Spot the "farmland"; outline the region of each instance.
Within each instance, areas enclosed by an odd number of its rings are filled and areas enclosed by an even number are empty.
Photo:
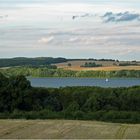
[[[82,121],[62,120],[0,120],[0,138],[6,139],[7,138],[14,139],[18,138],[23,139],[25,138],[28,139],[32,138],[33,139],[37,138],[40,139],[46,138],[51,139],[51,138],[56,139],[57,138],[65,139],[69,138],[74,139],[72,138],[78,139],[101,138],[101,139],[105,138],[110,139],[123,139],[121,138],[128,139],[126,138],[133,139],[139,139],[140,137],[140,124],[126,124],[108,123],[92,121]]]
[[[15,68],[26,66],[42,68],[42,67],[53,68],[54,68],[54,65],[58,67],[56,68],[61,68],[65,70],[82,71],[92,70],[95,71],[111,71],[128,70],[140,70],[140,61],[123,61],[108,59],[74,59],[60,58],[44,57],[30,58],[26,58],[21,57],[17,58],[1,59],[0,60],[0,69],[6,69],[14,67]],[[85,63],[95,63],[95,66],[89,67],[80,67],[85,65]]]
[[[115,66],[101,67],[88,68],[86,67],[72,66],[73,67],[63,66],[65,67],[61,66],[57,68],[63,68],[65,70],[80,71],[92,71],[90,70],[95,71],[113,71],[128,70],[140,70],[140,66]]]
[[[128,66],[119,66],[120,62],[121,64],[127,63],[125,61],[119,62],[109,61],[94,61],[90,60],[84,61],[78,60],[80,61],[76,60],[78,61],[70,61],[62,63],[54,64],[59,68],[61,68],[65,70],[83,71],[93,70],[94,71],[112,71],[127,70],[140,70],[140,62],[137,62],[137,65],[133,65],[133,62],[132,65]],[[83,65],[87,62],[95,62],[97,64],[102,65],[102,67],[81,67],[81,65]],[[71,64],[71,66],[68,66],[68,64]],[[131,64],[130,61],[129,63]]]

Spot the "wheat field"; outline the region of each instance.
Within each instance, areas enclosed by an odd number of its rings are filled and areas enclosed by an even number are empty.
[[[138,66],[114,66],[113,63],[115,62],[109,61],[68,61],[68,62],[55,64],[58,68],[61,68],[65,70],[69,70],[80,71],[90,71],[88,70],[97,71],[112,71],[127,70],[140,70],[140,65]],[[83,65],[87,62],[96,62],[96,64],[101,64],[104,66],[100,67],[90,67],[92,68],[86,67],[81,67],[81,65]],[[68,65],[70,62],[71,66],[68,66]],[[116,64],[118,64],[117,61]]]
[[[57,68],[61,68],[65,70],[81,71],[112,71],[127,70],[140,70],[140,66],[114,66],[102,67],[88,68],[76,66],[68,67],[69,66],[63,67],[62,68],[61,66]]]
[[[93,121],[86,121],[58,120],[0,120],[0,139],[50,139],[140,139],[140,124],[129,124],[109,123]]]

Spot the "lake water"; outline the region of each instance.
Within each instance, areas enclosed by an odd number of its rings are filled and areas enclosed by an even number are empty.
[[[91,86],[108,87],[127,87],[131,86],[140,85],[140,79],[130,78],[116,78],[108,79],[108,83],[106,80],[107,79],[99,78],[28,78],[28,80],[30,80],[32,86],[35,87],[51,87],[56,88],[70,86]]]

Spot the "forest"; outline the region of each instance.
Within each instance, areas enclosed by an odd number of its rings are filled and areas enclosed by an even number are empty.
[[[22,57],[19,57],[15,58],[10,58],[2,59],[1,57],[0,62],[0,67],[5,67],[20,66],[37,66],[48,65],[56,63],[67,62],[67,59],[63,58],[59,58],[45,57],[29,58]]]
[[[58,68],[57,67],[52,65],[47,65],[49,66],[38,66],[40,67],[34,66],[36,67],[31,66],[17,67],[13,67],[5,69],[0,69],[0,72],[7,76],[10,76],[15,75],[13,76],[21,75],[35,77],[84,77],[82,78],[86,77],[101,78],[140,78],[140,70],[127,70],[109,71],[78,71],[66,70]]]
[[[85,120],[96,120],[112,122],[131,123],[140,123],[140,86],[136,86],[127,88],[111,88],[89,87],[68,87],[56,89],[54,88],[38,88],[32,87],[30,83],[25,76],[20,75],[16,76],[5,76],[0,73],[0,119],[62,119]]]

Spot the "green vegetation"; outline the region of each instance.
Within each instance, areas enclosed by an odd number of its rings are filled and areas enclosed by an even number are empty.
[[[23,76],[18,76],[6,77],[2,74],[0,74],[0,118],[3,119],[15,118],[20,119],[18,118],[33,119],[69,119],[92,120],[96,120],[116,122],[129,123],[140,123],[140,86],[131,87],[127,88],[110,88],[88,87],[68,87],[56,89],[54,88],[45,89],[47,88],[35,88],[31,87],[30,82]]]
[[[109,59],[98,59],[91,58],[87,59],[66,59],[69,61],[85,61],[89,60],[96,61],[108,61],[115,62],[119,62],[119,60]]]
[[[0,72],[7,76],[10,76],[15,75],[13,76],[20,75],[36,77],[88,77],[103,78],[107,78],[105,77],[111,78],[120,77],[120,78],[124,77],[126,78],[131,77],[140,78],[140,70],[128,70],[112,71],[75,71],[59,69],[56,69],[54,65],[54,69],[46,67],[42,66],[44,67],[17,67],[5,69],[0,69]],[[52,65],[51,67],[53,67]]]
[[[136,62],[134,62],[130,63],[132,62],[128,62],[126,63],[120,63],[119,66],[138,66],[140,65]]]
[[[70,63],[68,63],[68,66],[71,67],[73,65]]]
[[[42,68],[53,69],[57,69],[57,66],[56,65],[48,64],[49,65],[36,66],[25,66],[23,67],[30,68],[39,68],[37,69]]]
[[[4,67],[19,66],[37,66],[48,65],[56,63],[66,62],[68,61],[64,58],[58,58],[46,57],[30,58],[24,58],[20,57],[18,58],[14,58],[4,59],[0,59],[0,67]]]
[[[82,64],[81,67],[102,67],[102,64],[97,64],[94,62],[88,62],[90,63],[86,62],[83,66]]]
[[[22,57],[19,57],[15,58],[10,58],[0,59],[0,67],[5,67],[20,66],[38,66],[47,65],[59,63],[68,62],[69,60],[73,61],[78,60],[92,60],[90,59],[73,59],[59,58],[45,57],[29,58]],[[99,61],[115,61],[116,60],[108,59],[99,59]],[[94,60],[98,61],[97,59],[91,59]]]
[[[18,57],[16,58],[6,58],[0,59],[0,68],[9,67],[13,67],[26,66],[39,67],[48,65],[52,65],[52,64],[56,65],[60,63],[66,63],[66,65],[70,67],[74,64],[73,63],[78,61],[80,63],[79,67],[81,65],[83,65],[80,67],[93,67],[110,66],[140,66],[140,62],[138,61],[122,61],[110,59],[91,59],[93,58],[87,59],[69,59],[58,57],[59,58],[47,57],[42,57],[30,58],[22,57]],[[81,62],[83,62],[88,62],[84,64],[84,63],[81,64]]]

